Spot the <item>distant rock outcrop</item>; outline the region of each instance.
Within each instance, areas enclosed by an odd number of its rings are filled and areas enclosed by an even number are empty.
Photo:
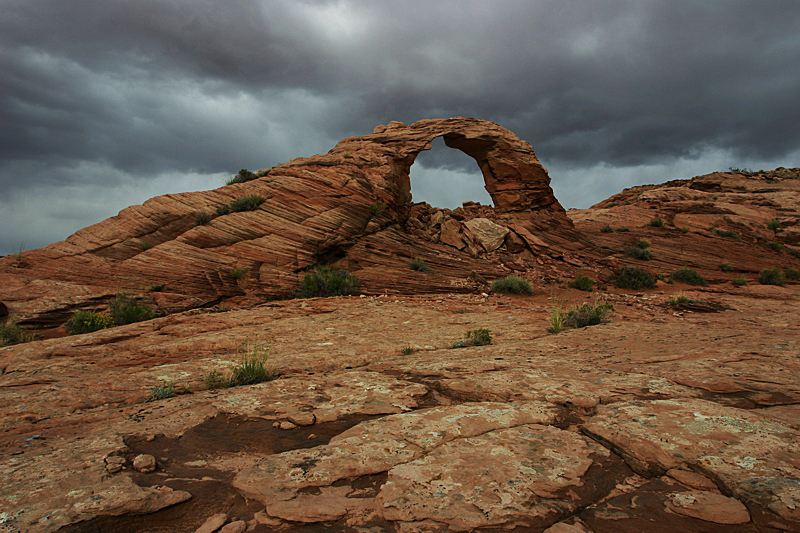
[[[80,231],[61,242],[0,261],[0,296],[24,323],[48,327],[62,323],[77,308],[94,308],[120,290],[148,295],[165,314],[227,301],[259,301],[287,296],[298,284],[308,266],[320,263],[346,267],[361,280],[364,292],[400,291],[410,293],[474,290],[466,275],[473,271],[491,280],[515,270],[525,270],[551,261],[549,248],[558,247],[557,257],[591,247],[574,228],[549,186],[549,177],[530,144],[493,122],[468,118],[422,120],[410,126],[397,122],[375,128],[372,134],[344,139],[326,154],[293,160],[272,169],[266,176],[209,191],[164,195],[124,210],[117,215]],[[453,211],[411,203],[409,170],[419,152],[429,149],[435,137],[473,157],[481,169],[495,208],[470,203]],[[239,197],[258,194],[265,200],[250,212],[227,208]],[[418,256],[431,268],[427,274],[411,272],[407,264]]]

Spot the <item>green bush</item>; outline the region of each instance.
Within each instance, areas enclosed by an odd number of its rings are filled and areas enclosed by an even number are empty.
[[[492,338],[488,329],[480,329],[468,331],[464,340],[458,340],[453,343],[452,348],[458,348],[472,346],[481,346],[491,344]]]
[[[781,285],[781,286],[785,284],[785,279],[784,274],[782,270],[778,268],[774,269],[767,269],[761,270],[758,277],[758,281],[762,284],[777,285]]]
[[[768,222],[767,227],[768,229],[774,232],[776,232],[780,229],[781,225],[780,221],[777,219],[772,219]]]
[[[230,384],[229,380],[224,377],[222,373],[221,373],[216,370],[212,370],[212,371],[205,375],[204,381],[206,385],[209,390],[215,390],[221,388],[225,388],[231,385]]]
[[[254,211],[267,199],[261,195],[253,194],[252,195],[248,195],[237,198],[232,202],[229,207],[231,212],[237,212]]]
[[[670,306],[675,307],[684,304],[688,303],[690,301],[688,297],[684,293],[680,293],[670,298],[669,303]]]
[[[784,248],[784,244],[780,242],[776,241],[772,241],[767,243],[768,246],[772,249],[779,252]]]
[[[558,304],[554,305],[551,310],[550,319],[549,321],[550,325],[547,329],[548,332],[555,334],[561,332],[564,327],[563,321],[564,323],[565,313],[563,306],[563,300]]]
[[[150,399],[153,400],[157,400],[169,398],[175,396],[174,383],[169,381],[162,381],[161,385],[156,386],[151,390]]]
[[[719,265],[719,269],[724,272],[731,272],[735,269],[732,266],[727,263],[724,262]]]
[[[259,177],[258,175],[245,169],[241,169],[237,175],[233,176],[226,181],[226,185],[229,185],[238,183],[242,183],[256,179]]]
[[[138,303],[127,294],[121,293],[110,302],[110,314],[114,324],[119,326],[149,320],[155,317],[156,312]]]
[[[380,200],[376,200],[374,203],[369,206],[369,210],[372,216],[376,216],[380,214],[385,210],[386,206]]]
[[[195,225],[207,225],[212,219],[212,214],[205,212],[199,212],[195,214]]]
[[[268,175],[271,171],[273,169],[270,167],[271,168],[266,168],[258,170],[256,173],[257,177],[264,177]]]
[[[707,286],[708,284],[706,280],[699,274],[695,271],[685,266],[671,274],[671,280],[698,286]]]
[[[617,232],[628,232],[629,230],[629,228],[627,227],[619,227],[614,230]]]
[[[788,268],[785,273],[785,278],[791,280],[796,281],[800,281],[800,269],[790,268]]]
[[[241,359],[239,363],[232,366],[231,371],[230,386],[243,385],[248,385],[271,380],[277,376],[277,371],[269,362],[271,351],[271,340],[261,341],[256,338],[251,340],[249,339],[244,343],[240,349]]]
[[[610,233],[614,231],[610,225],[606,225],[602,227],[600,231],[603,233]]]
[[[748,284],[748,280],[744,276],[741,276],[737,277],[732,280],[732,284],[736,287],[739,287],[744,286]]]
[[[139,248],[143,251],[149,250],[149,249],[153,247],[153,246],[152,242],[148,241],[140,241],[138,244]]]
[[[578,328],[599,324],[607,321],[607,317],[614,312],[614,308],[610,303],[595,301],[597,302],[584,304],[569,311],[563,319],[563,327]]]
[[[13,320],[9,320],[4,323],[0,324],[0,347],[8,346],[33,341],[33,335],[26,332]]]
[[[642,238],[644,239],[639,239],[637,242],[637,247],[641,249],[645,249],[649,248],[651,243],[648,239]]]
[[[595,281],[583,275],[578,275],[576,279],[568,284],[568,288],[574,288],[583,291],[592,292]]]
[[[653,255],[650,250],[646,248],[630,247],[625,250],[625,254],[626,256],[641,260],[650,260]]]
[[[410,263],[410,269],[415,271],[424,272],[428,272],[429,268],[421,258],[414,258]]]
[[[631,267],[623,267],[618,271],[615,281],[615,285],[620,288],[624,288],[636,290],[644,288],[649,289],[654,288],[656,284],[654,277],[649,273],[641,268]]]
[[[70,334],[79,334],[88,333],[115,326],[115,322],[113,318],[107,314],[99,313],[91,311],[78,311],[65,323],[65,327]]]
[[[721,230],[717,228],[712,228],[712,234],[719,236],[729,238],[736,240],[740,240],[740,236],[737,232],[730,230]]]
[[[518,294],[533,294],[533,290],[531,284],[525,279],[515,275],[511,275],[502,279],[492,282],[491,287],[492,292]]]
[[[247,271],[248,271],[248,267],[235,267],[229,271],[229,274],[232,279],[237,280],[242,279]]]
[[[800,258],[800,250],[796,249],[788,248],[787,251],[788,251],[790,255]]]
[[[680,229],[681,233],[688,233],[690,231],[688,227],[682,227],[678,229]]]
[[[655,227],[664,228],[666,225],[665,221],[662,218],[658,217],[654,217],[648,222],[648,226]]]
[[[401,353],[404,355],[409,355],[413,353],[414,352],[414,348],[411,346],[407,346],[401,349]]]
[[[216,209],[216,213],[219,217],[220,216],[226,215],[230,213],[230,208],[228,205],[224,205],[219,207]]]
[[[318,265],[313,270],[306,273],[299,287],[294,291],[294,296],[298,298],[323,297],[342,295],[350,295],[357,291],[359,284],[359,280],[346,270],[332,267],[325,265]]]

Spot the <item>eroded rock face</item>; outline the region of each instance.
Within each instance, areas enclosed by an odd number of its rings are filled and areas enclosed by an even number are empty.
[[[491,280],[509,271],[498,264],[496,252],[522,254],[519,265],[535,266],[534,256],[544,253],[525,235],[538,235],[539,242],[591,248],[575,230],[552,192],[546,170],[537,159],[530,144],[495,123],[469,118],[423,120],[411,125],[396,122],[377,127],[372,134],[344,139],[326,154],[297,159],[274,168],[265,177],[208,191],[165,195],[123,210],[116,216],[77,232],[65,241],[0,261],[0,297],[24,323],[50,326],[63,323],[76,308],[95,308],[120,289],[139,294],[151,289],[146,299],[165,313],[200,307],[225,299],[256,301],[288,295],[299,283],[304,269],[318,262],[346,267],[361,279],[365,292],[378,292],[387,288],[409,292],[438,292],[473,289],[464,279],[472,270]],[[440,231],[412,211],[409,170],[419,152],[429,149],[435,137],[443,137],[447,145],[473,156],[481,170],[495,207],[437,216],[433,224],[448,230]],[[214,216],[216,210],[245,195],[260,195],[266,200],[255,210]],[[409,276],[408,260],[420,256],[430,268],[429,275]],[[511,224],[519,227],[517,246],[507,250],[500,236],[508,233]],[[470,218],[485,218],[482,228],[492,223],[492,232],[469,230]],[[195,221],[201,212],[213,219],[203,226]],[[234,269],[245,272],[244,276],[230,275]]]

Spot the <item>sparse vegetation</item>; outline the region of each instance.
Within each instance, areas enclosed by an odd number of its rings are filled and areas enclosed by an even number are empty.
[[[688,303],[690,301],[687,295],[683,293],[680,293],[670,298],[669,303],[670,306],[675,307],[684,304]]]
[[[236,212],[255,211],[267,198],[257,194],[252,194],[236,198],[229,206],[231,212]]]
[[[110,314],[113,321],[113,325],[119,326],[144,321],[149,320],[155,317],[155,311],[144,306],[138,303],[131,297],[124,293],[119,293],[110,303]]]
[[[654,288],[656,284],[653,276],[643,269],[634,267],[623,267],[618,271],[615,281],[615,285],[620,288],[624,288],[636,290],[644,288],[649,289]]]
[[[0,324],[0,347],[10,346],[12,345],[33,341],[33,335],[24,331],[16,321],[8,319],[5,323]]]
[[[460,340],[456,341],[452,344],[452,348],[459,348],[471,346],[481,346],[491,344],[492,340],[489,329],[478,329],[474,330],[468,331],[464,340]]]
[[[270,364],[271,348],[271,340],[261,341],[257,338],[249,339],[243,343],[240,349],[240,362],[231,367],[231,376],[229,382],[230,386],[245,385],[254,384],[274,379],[277,375],[277,370]]]
[[[681,233],[688,233],[690,231],[688,227],[682,227],[678,229],[680,229]]]
[[[780,221],[778,219],[772,218],[767,224],[767,228],[772,231],[776,232],[780,229],[781,225]]]
[[[783,271],[778,268],[773,269],[765,269],[760,271],[758,278],[759,283],[763,284],[774,285],[785,285],[785,277]]]
[[[794,281],[800,281],[800,269],[790,268],[788,268],[785,273],[785,278]]]
[[[649,249],[645,248],[634,247],[630,247],[625,250],[625,255],[629,257],[641,260],[648,260],[652,259],[652,253]]]
[[[223,374],[216,370],[212,370],[212,371],[205,375],[205,381],[206,385],[209,390],[214,390],[222,388],[226,388],[229,384],[229,380],[224,377]]]
[[[212,216],[210,213],[203,211],[204,212],[199,212],[195,214],[195,225],[207,225],[212,220]]]
[[[226,181],[226,185],[230,185],[240,183],[242,183],[256,179],[259,177],[258,175],[245,169],[241,169],[237,174],[238,175],[233,176]]]
[[[778,241],[772,241],[767,243],[768,246],[772,249],[779,252],[784,248],[784,244]]]
[[[666,225],[665,221],[662,218],[658,217],[654,217],[648,222],[648,226],[662,228],[664,228]]]
[[[261,169],[256,172],[257,177],[264,177],[268,175],[271,171],[273,169],[270,167],[268,168]]]
[[[149,249],[153,247],[153,246],[152,242],[148,241],[140,241],[138,244],[139,248],[143,251],[149,250]]]
[[[613,229],[610,225],[606,225],[602,227],[600,231],[603,233],[610,233],[614,231]]]
[[[550,321],[549,320],[550,326],[547,328],[547,332],[555,334],[561,332],[564,327],[564,323],[563,325],[565,314],[563,304],[563,300],[551,308]]]
[[[349,159],[354,157],[349,153],[347,152],[343,152],[342,157],[346,159]]]
[[[401,353],[404,355],[409,355],[413,353],[414,352],[414,348],[409,345],[401,349]]]
[[[71,335],[88,333],[115,326],[114,319],[107,314],[90,311],[78,311],[65,323],[65,327]]]
[[[248,267],[239,267],[237,266],[229,271],[229,274],[232,279],[237,280],[242,279],[248,270]]]
[[[627,227],[619,227],[614,230],[617,232],[628,232],[629,230],[629,228]]]
[[[325,265],[319,265],[312,270],[306,273],[298,289],[294,292],[294,296],[298,298],[323,297],[342,295],[350,295],[357,291],[360,282],[351,273],[346,270],[332,267]]]
[[[723,237],[730,238],[736,240],[740,240],[740,236],[737,232],[730,230],[721,230],[717,228],[712,228],[711,232],[715,235]]]
[[[169,398],[175,395],[174,383],[170,381],[162,381],[161,384],[153,388],[151,391],[149,399],[152,400],[159,400]]]
[[[428,272],[429,268],[421,258],[414,258],[410,263],[410,269],[416,271],[423,272]]]
[[[719,269],[723,272],[732,272],[734,269],[731,265],[725,262],[724,262],[719,265]]]
[[[643,239],[639,239],[637,242],[637,247],[641,249],[645,249],[649,248],[651,243],[648,239],[644,238]]]
[[[230,213],[230,207],[227,205],[222,205],[224,206],[219,206],[215,211],[218,216],[221,216],[226,215]]]
[[[592,303],[586,303],[570,310],[563,319],[563,326],[570,328],[579,328],[599,324],[607,321],[607,317],[614,312],[614,307],[606,302],[596,301]]]
[[[516,294],[533,294],[532,284],[522,277],[511,275],[502,279],[492,282],[491,287],[492,292]]]
[[[800,258],[800,250],[791,248],[787,248],[788,253],[793,256],[796,257]]]
[[[576,279],[568,284],[568,288],[574,288],[583,291],[592,292],[595,281],[583,275],[578,275]]]
[[[376,200],[374,203],[369,206],[369,210],[372,216],[376,216],[380,214],[385,210],[386,206],[380,200]]]
[[[671,275],[671,280],[697,286],[707,286],[708,284],[706,280],[698,273],[695,270],[689,269],[686,265],[680,269],[676,271]]]
[[[744,276],[741,276],[737,277],[732,280],[732,284],[736,287],[739,287],[744,286],[748,284],[748,280]]]

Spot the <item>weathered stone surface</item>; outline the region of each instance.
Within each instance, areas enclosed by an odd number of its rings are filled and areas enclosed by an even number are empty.
[[[750,515],[745,505],[737,500],[716,493],[701,491],[694,492],[682,492],[670,494],[668,504],[668,509],[675,513],[721,524],[742,524],[750,522]]]
[[[465,226],[471,230],[476,240],[487,251],[493,251],[500,247],[504,242],[506,236],[510,230],[491,221],[491,220],[483,218],[476,218],[465,222]]]
[[[247,522],[243,520],[238,520],[230,523],[226,525],[221,528],[219,533],[243,533],[247,528]]]
[[[224,513],[218,513],[209,517],[194,533],[213,533],[223,526],[227,520],[227,515]]]
[[[148,473],[153,472],[156,468],[156,462],[155,458],[151,455],[147,454],[141,454],[136,456],[133,460],[132,464],[134,469],[142,473]]]

